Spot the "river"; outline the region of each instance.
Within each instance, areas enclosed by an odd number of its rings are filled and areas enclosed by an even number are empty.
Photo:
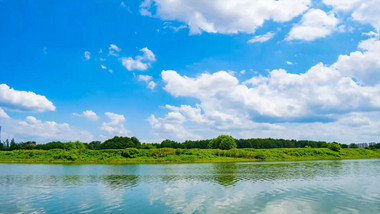
[[[293,213],[380,213],[380,159],[370,159],[366,160],[306,161],[295,162],[221,163],[177,164],[133,164],[127,165],[93,164],[74,165],[66,164],[0,164],[0,213],[165,213]]]

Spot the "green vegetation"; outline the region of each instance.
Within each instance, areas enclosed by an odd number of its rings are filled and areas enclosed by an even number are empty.
[[[211,140],[208,145],[208,148],[218,149],[227,150],[232,149],[237,147],[237,145],[235,139],[231,136],[225,135],[221,135],[216,138]]]
[[[48,162],[57,163],[61,162],[106,163],[143,163],[166,162],[211,162],[234,161],[276,161],[299,160],[336,159],[380,158],[380,143],[369,146],[365,148],[360,148],[355,144],[346,145],[334,142],[330,143],[317,141],[273,139],[269,138],[265,139],[235,139],[231,136],[226,135],[222,135],[214,139],[194,141],[186,141],[181,143],[170,140],[165,140],[160,143],[148,144],[141,144],[139,140],[135,137],[114,137],[103,142],[95,141],[89,143],[73,142],[62,142],[56,141],[43,144],[38,144],[32,141],[17,143],[12,139],[10,142],[7,140],[0,144],[0,162]]]
[[[232,149],[228,150],[214,149],[175,149],[171,148],[149,149],[144,149],[128,148],[126,149],[116,149],[98,150],[80,149],[66,150],[62,149],[42,150],[24,150],[0,151],[0,162],[44,162],[59,163],[63,162],[104,163],[144,163],[167,162],[213,162],[236,161],[277,161],[300,160],[336,159],[380,158],[380,149],[374,149],[374,150],[358,148],[359,149],[342,149],[338,152],[325,148],[294,148],[272,149]]]

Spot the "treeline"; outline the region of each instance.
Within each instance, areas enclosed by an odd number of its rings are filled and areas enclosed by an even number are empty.
[[[349,145],[345,144],[341,144],[334,142],[330,143],[323,141],[295,140],[276,139],[268,138],[235,139],[230,136],[224,135],[219,136],[219,137],[212,139],[180,142],[169,140],[165,140],[160,143],[142,143],[135,137],[122,137],[116,136],[103,142],[99,141],[93,141],[89,143],[83,143],[78,141],[74,142],[65,142],[55,141],[44,144],[37,144],[36,142],[32,141],[17,143],[13,139],[10,141],[6,140],[2,143],[0,143],[0,150],[49,150],[53,149],[72,150],[82,150],[89,149],[93,150],[116,149],[136,148],[141,149],[168,148],[181,149],[190,149],[194,148],[205,149],[211,148],[216,149],[247,148],[260,149],[285,148],[303,148],[307,147],[314,148],[331,148],[335,147],[346,148],[358,148],[358,146],[353,143]],[[372,145],[365,148],[372,149],[380,148],[380,143]]]

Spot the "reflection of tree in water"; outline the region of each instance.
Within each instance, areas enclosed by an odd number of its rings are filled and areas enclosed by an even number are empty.
[[[135,175],[109,175],[105,176],[101,176],[100,179],[105,184],[112,189],[131,188],[135,187],[139,182],[139,176]]]
[[[216,163],[212,165],[212,172],[211,179],[217,183],[224,186],[231,186],[235,185],[238,180],[237,177],[238,168],[238,164],[236,163]]]
[[[344,174],[347,169],[344,162],[340,161],[311,161],[313,162],[271,163],[258,164],[256,163],[220,163],[212,164],[211,176],[207,179],[214,181],[220,185],[227,186],[235,185],[239,181],[249,181],[253,182],[282,180],[305,179],[313,179],[318,176],[329,177],[335,177]]]

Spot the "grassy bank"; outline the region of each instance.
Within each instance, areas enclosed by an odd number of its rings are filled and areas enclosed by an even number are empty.
[[[37,163],[171,163],[194,162],[222,162],[245,161],[278,161],[301,160],[315,160],[338,159],[349,159],[380,158],[380,149],[371,150],[369,149],[342,149],[338,152],[325,148],[294,148],[272,149],[233,149],[229,150],[209,149],[182,149],[163,148],[159,149],[151,149],[95,150],[71,150],[67,151],[59,149],[49,150],[26,150],[0,151],[0,162]]]

